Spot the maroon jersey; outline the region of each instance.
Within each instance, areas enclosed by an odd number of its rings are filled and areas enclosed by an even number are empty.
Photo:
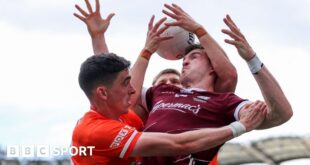
[[[209,92],[199,89],[183,89],[170,85],[161,85],[149,88],[144,97],[146,106],[149,112],[149,116],[144,129],[145,132],[156,132],[177,133],[204,128],[215,128],[225,126],[238,119],[238,113],[242,106],[248,102],[232,93],[223,93]],[[148,157],[144,159],[146,164],[188,164],[192,163],[197,164],[208,164],[216,154],[221,146],[219,146],[208,150],[188,155],[183,155],[172,157]]]

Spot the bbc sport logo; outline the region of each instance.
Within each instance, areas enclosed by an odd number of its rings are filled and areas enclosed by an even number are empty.
[[[62,156],[68,155],[73,156],[77,156],[75,155],[82,156],[92,156],[94,147],[96,146],[83,146],[75,147],[77,146],[63,147],[59,146],[41,145],[7,145],[7,157],[13,158],[20,158],[20,157],[24,158],[37,157],[42,158]]]

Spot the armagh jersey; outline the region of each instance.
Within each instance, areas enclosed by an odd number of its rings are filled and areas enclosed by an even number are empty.
[[[136,130],[141,130],[143,125],[140,119],[133,111],[129,110],[128,114],[123,115],[120,117],[120,121],[110,119],[102,115],[95,111],[91,110],[85,114],[84,117],[79,120],[74,130],[72,140],[72,146],[78,147],[83,146],[92,146],[96,147],[92,151],[92,155],[88,150],[86,155],[77,155],[72,157],[72,161],[73,161],[75,165],[118,165],[126,165],[139,164],[137,158],[128,158],[132,150],[141,134],[141,133]]]
[[[149,89],[143,97],[145,98],[145,105],[149,111],[149,116],[144,129],[145,132],[156,132],[177,133],[204,128],[215,128],[225,126],[238,119],[238,113],[242,106],[248,102],[231,93],[221,93],[209,92],[199,89],[183,89],[170,85],[159,85]],[[149,157],[144,159],[145,164],[208,164],[217,153],[221,146],[219,146],[208,150],[192,154],[172,157]]]

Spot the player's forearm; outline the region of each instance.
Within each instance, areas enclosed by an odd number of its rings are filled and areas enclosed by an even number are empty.
[[[201,32],[200,37],[198,33],[199,40],[201,44],[204,48],[210,59],[210,61],[217,75],[217,79],[215,83],[215,90],[218,92],[234,92],[236,87],[237,79],[237,72],[235,68],[229,60],[225,52],[220,46],[212,37],[206,30],[205,33]]]
[[[103,35],[97,35],[99,36],[95,36],[91,38],[92,42],[93,51],[95,55],[101,54],[103,53],[107,53],[109,52],[108,49],[105,39],[105,36]]]
[[[262,125],[258,129],[268,128],[272,127],[277,126],[289,120],[293,114],[293,112],[291,106],[282,90],[280,86],[276,80],[264,65],[261,70],[256,74],[254,74],[254,78],[255,78],[260,88],[261,92],[268,107],[268,110],[266,118]]]
[[[220,145],[233,138],[233,134],[231,129],[227,127],[215,128],[208,128],[192,131],[185,132],[180,134],[154,133],[149,133],[147,132],[143,133],[136,144],[131,156],[171,156],[187,154],[194,153],[200,151],[207,150],[216,146]]]
[[[142,89],[146,72],[149,63],[149,59],[151,55],[151,53],[150,52],[144,49],[143,49],[140,54],[135,63],[131,69],[131,83],[133,87],[134,87],[136,91],[134,95],[131,98],[132,105],[135,105],[138,101],[138,99],[140,99]]]
[[[178,151],[180,152],[184,152],[184,154],[193,153],[201,151],[210,149],[222,144],[229,140],[233,138],[232,130],[229,127],[225,126],[226,127],[216,128],[210,128],[204,129],[188,132],[178,135],[179,136],[175,139],[178,139],[178,144],[183,146],[182,151]]]

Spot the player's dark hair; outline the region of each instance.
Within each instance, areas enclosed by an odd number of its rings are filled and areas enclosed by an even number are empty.
[[[116,54],[112,53],[108,53],[106,54],[94,55],[86,59],[82,64],[80,68],[80,71],[78,79],[79,79],[79,84],[81,88],[84,92],[88,98],[90,98],[92,90],[99,85],[104,85],[108,87],[110,87],[113,83],[119,73],[125,69],[128,69],[130,65],[130,61],[129,61],[122,57],[116,55]]]
[[[198,49],[205,49],[199,44],[194,44],[187,46],[185,49],[185,54],[187,54],[193,50]]]

